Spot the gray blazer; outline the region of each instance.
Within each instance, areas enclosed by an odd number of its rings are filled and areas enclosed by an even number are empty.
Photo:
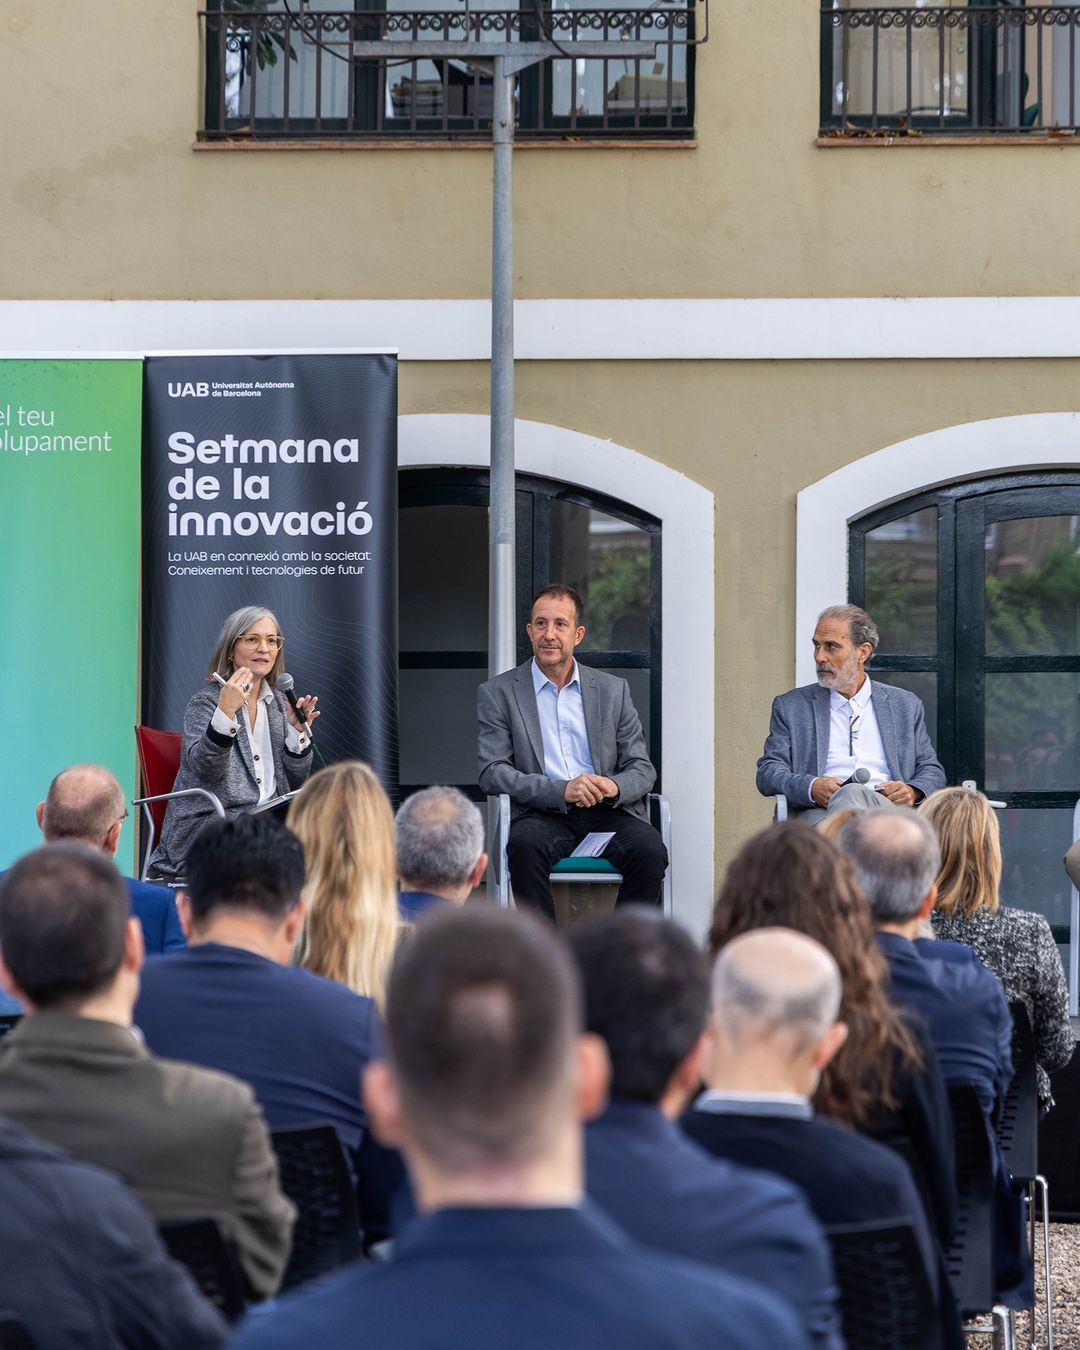
[[[565,782],[548,778],[544,771],[544,751],[530,659],[513,670],[497,676],[480,686],[477,697],[479,786],[487,795],[510,794],[512,818],[531,808],[566,813]],[[616,805],[640,818],[648,818],[645,798],[655,782],[655,771],[649,759],[639,718],[625,680],[578,664],[589,750],[596,773],[611,778],[621,790]]]
[[[814,684],[793,689],[773,700],[769,734],[757,766],[756,786],[764,796],[785,795],[793,813],[810,807],[810,786],[814,778],[821,775],[829,753],[830,689]],[[906,783],[927,795],[945,786],[946,778],[927,733],[922,702],[910,691],[872,681],[872,703],[892,779]]]
[[[122,1176],[157,1223],[213,1216],[236,1247],[242,1271],[253,1294],[263,1299],[276,1291],[289,1254],[294,1208],[282,1192],[267,1127],[250,1086],[222,1073],[153,1057],[130,1028],[58,1011],[29,1014],[0,1044],[0,1112],[42,1139]]]
[[[249,738],[242,730],[234,737],[219,735],[210,725],[218,700],[218,689],[207,686],[194,695],[185,709],[181,763],[174,789],[201,787],[214,792],[228,813],[257,805],[260,793]],[[169,802],[160,839],[149,862],[150,875],[172,880],[182,876],[185,852],[191,839],[212,813],[204,798],[188,797]],[[311,748],[296,756],[285,749],[285,698],[275,689],[273,702],[266,705],[273,748],[276,789],[279,794],[301,787],[310,775],[312,756]]]

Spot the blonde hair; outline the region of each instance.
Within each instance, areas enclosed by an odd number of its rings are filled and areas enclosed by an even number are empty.
[[[302,894],[307,906],[304,924],[294,947],[293,962],[372,998],[382,1010],[388,976],[401,930],[398,914],[393,814],[387,797],[370,766],[358,761],[344,761],[315,773],[289,807],[287,823],[303,843],[308,876]]]
[[[946,915],[959,914],[967,918],[981,909],[993,912],[998,908],[1002,863],[998,819],[984,794],[959,787],[948,787],[932,794],[917,808],[933,828],[938,839],[941,855],[936,908]]]

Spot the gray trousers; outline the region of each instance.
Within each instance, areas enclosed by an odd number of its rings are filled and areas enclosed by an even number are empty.
[[[810,825],[817,825],[829,814],[847,809],[863,810],[884,808],[893,809],[909,809],[897,806],[881,793],[862,783],[845,783],[835,792],[826,808],[815,807],[799,812],[798,820]]]

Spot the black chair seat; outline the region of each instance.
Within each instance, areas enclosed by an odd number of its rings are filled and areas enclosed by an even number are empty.
[[[908,1223],[884,1225],[862,1224],[826,1228],[840,1297],[839,1302],[845,1341],[850,1350],[934,1350],[942,1344],[930,1283],[914,1230]]]
[[[282,1188],[298,1209],[290,1258],[281,1286],[282,1292],[302,1285],[360,1257],[361,1237],[353,1178],[336,1129],[328,1125],[273,1131],[271,1138],[278,1161]]]
[[[966,1318],[984,1313],[994,1305],[994,1255],[993,1164],[990,1139],[985,1120],[974,1085],[950,1085],[948,1091],[953,1122],[957,1199],[955,1236],[944,1253],[944,1261],[961,1315]]]
[[[186,1267],[205,1298],[218,1309],[227,1321],[236,1321],[245,1310],[246,1303],[242,1276],[234,1253],[216,1222],[211,1217],[192,1220],[161,1223],[158,1228],[164,1244],[171,1257]]]
[[[1033,1033],[1026,1006],[1021,1001],[1009,1004],[1013,1019],[1012,1042],[1013,1077],[1005,1094],[1000,1118],[996,1126],[996,1134],[1011,1175],[1018,1181],[1030,1181],[1038,1172],[1038,1103],[1036,1065]]]

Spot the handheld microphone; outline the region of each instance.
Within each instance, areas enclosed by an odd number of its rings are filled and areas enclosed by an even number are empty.
[[[860,767],[855,769],[849,779],[845,780],[845,784],[866,784],[870,778],[870,771],[864,767]],[[281,677],[279,677],[279,688],[281,684]]]
[[[284,694],[297,717],[304,726],[308,726],[308,719],[303,709],[299,707],[297,697],[295,693],[295,683],[293,677],[287,672],[283,671],[277,677],[276,686]],[[866,770],[856,771],[866,773]]]

